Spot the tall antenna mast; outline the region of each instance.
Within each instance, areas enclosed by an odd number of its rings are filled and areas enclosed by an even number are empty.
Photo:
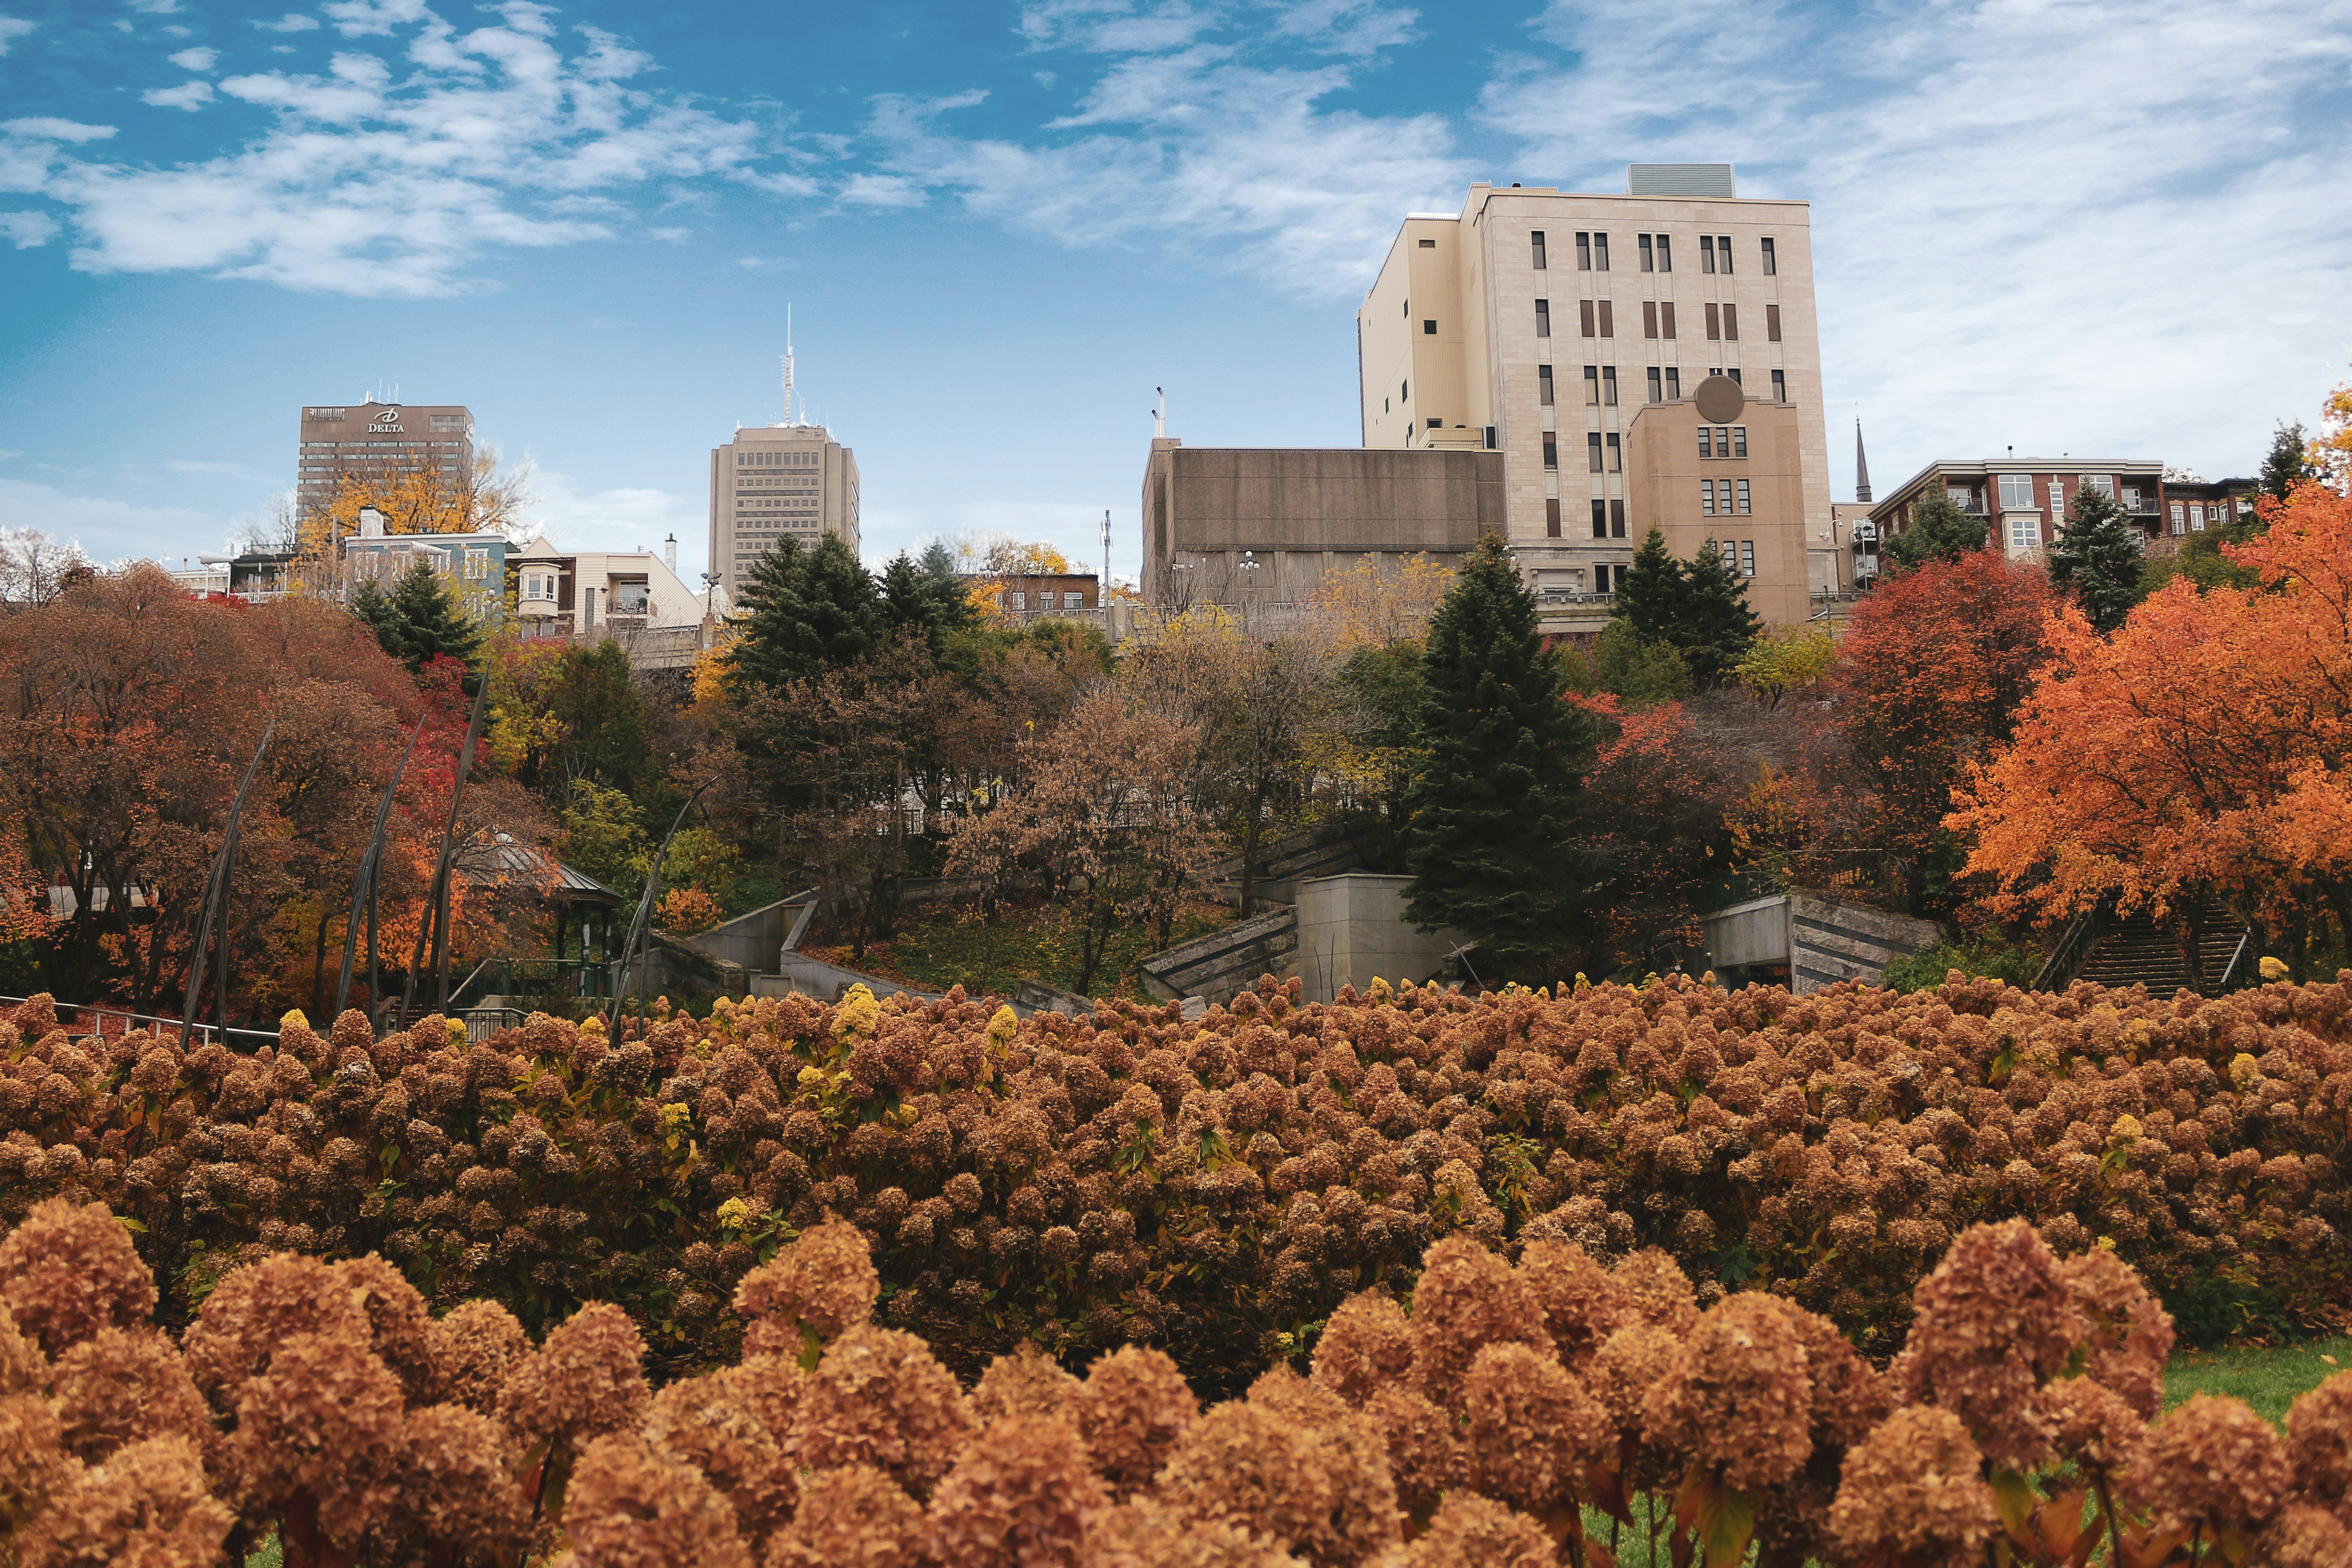
[[[1108,626],[1108,611],[1109,600],[1112,530],[1111,513],[1107,508],[1102,518],[1101,541],[1103,548],[1103,573],[1098,584],[1097,605],[1104,610],[1106,629]]]
[[[1166,438],[1166,412],[1164,388],[1155,387],[1158,399],[1154,412],[1156,438]]]
[[[782,389],[784,401],[783,424],[788,427],[798,423],[794,416],[795,395],[792,322],[792,306],[787,304],[787,346],[782,358]]]

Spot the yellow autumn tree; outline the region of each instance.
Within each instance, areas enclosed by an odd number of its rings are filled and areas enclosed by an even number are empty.
[[[1368,647],[1386,647],[1401,641],[1418,641],[1453,582],[1454,571],[1423,553],[1406,557],[1395,570],[1383,571],[1377,561],[1367,556],[1347,571],[1330,573],[1318,584],[1308,601],[1317,619],[1338,647],[1347,650]]]
[[[331,552],[336,541],[359,532],[361,510],[371,507],[383,514],[383,529],[389,534],[430,534],[516,531],[533,500],[529,467],[501,468],[496,448],[481,447],[467,472],[452,475],[427,464],[384,473],[347,470],[336,476],[327,497],[306,507],[297,522],[298,549],[305,558],[321,559]]]

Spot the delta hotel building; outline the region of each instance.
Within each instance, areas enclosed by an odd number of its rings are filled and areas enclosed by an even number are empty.
[[[384,479],[405,470],[430,469],[453,487],[462,484],[471,473],[475,457],[474,419],[464,405],[414,405],[367,399],[352,405],[305,405],[301,413],[298,454],[297,504],[306,510],[327,500],[344,479]]]

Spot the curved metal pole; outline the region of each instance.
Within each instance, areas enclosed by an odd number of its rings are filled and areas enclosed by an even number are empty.
[[[378,866],[394,796],[425,721],[419,719],[378,807],[372,836],[356,870],[333,1015],[339,1018],[347,1006],[356,953],[356,945],[362,915],[370,906]]]
[[[650,860],[646,885],[627,931],[614,984],[616,1024],[622,1006],[620,986],[625,982],[630,965],[649,921],[650,911],[658,894],[661,870],[670,845],[683,826],[688,812],[711,781],[708,780],[689,795]],[[643,985],[637,987],[638,1017],[642,1026],[644,1012]]]
[[[236,845],[242,807],[274,731],[274,717],[270,719],[233,800],[221,847],[207,881],[204,906],[201,911],[195,944],[191,953],[184,1002],[182,1047],[191,1037],[200,994],[205,949],[210,942],[216,905],[225,909],[229,869]],[[225,918],[220,985],[225,996],[226,985],[226,935]]]

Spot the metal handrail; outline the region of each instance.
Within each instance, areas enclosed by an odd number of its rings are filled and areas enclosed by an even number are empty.
[[[2214,987],[2216,994],[2222,994],[2242,985],[2244,982],[2240,976],[2241,971],[2252,949],[2255,933],[2254,928],[2250,925],[2242,929],[2238,942],[2230,959]]]
[[[61,1028],[86,1016],[97,1021],[110,1017],[124,1019],[128,1023],[161,1025],[176,1029],[182,1026],[183,1019],[140,1014],[126,1009],[57,1002],[52,997],[52,1004],[61,1015]],[[280,1031],[229,1028],[224,1031],[213,1025],[197,1021],[192,1030],[208,1040],[217,1034],[275,1042],[280,1038]],[[15,1006],[28,1001],[28,997],[0,995],[0,1005]],[[103,1036],[101,1027],[92,1032]]]
[[[2070,983],[2079,969],[2095,935],[2102,910],[2095,908],[2076,917],[2055,945],[2028,989],[2039,992],[2052,991]]]

